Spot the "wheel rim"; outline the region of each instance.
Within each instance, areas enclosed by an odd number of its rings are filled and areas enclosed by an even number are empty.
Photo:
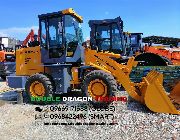
[[[96,80],[91,81],[88,87],[88,92],[90,95],[90,96],[94,98],[99,97],[103,97],[107,96],[107,86],[103,81],[99,79],[94,79]]]
[[[45,89],[42,83],[41,83],[37,81],[36,81],[32,83],[30,87],[30,92],[33,97],[40,96],[44,96],[45,94]]]

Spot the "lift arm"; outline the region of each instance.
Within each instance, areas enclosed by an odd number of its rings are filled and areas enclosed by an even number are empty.
[[[123,65],[116,62],[116,61],[109,57],[94,50],[88,49],[90,48],[85,48],[85,64],[88,65],[95,67],[98,69],[105,71],[113,75],[117,81],[117,83],[123,84],[122,85],[131,97],[140,102],[144,104],[151,110],[155,112],[164,113],[180,114],[180,111],[177,110],[171,102],[162,86],[163,79],[163,75],[157,72],[153,71],[152,71],[145,77],[143,77],[142,82],[138,83],[134,83],[130,81],[129,75],[132,69],[132,67],[137,65],[137,62],[134,61],[134,57],[130,58],[127,64],[128,65]]]

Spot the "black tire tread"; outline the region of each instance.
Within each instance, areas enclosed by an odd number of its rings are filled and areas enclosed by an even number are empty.
[[[50,77],[49,79],[45,74],[39,73],[37,73],[33,75],[28,78],[26,82],[25,89],[25,90],[28,95],[30,101],[31,95],[29,92],[29,88],[32,83],[32,82],[37,81],[38,81],[42,82],[45,87],[46,92],[45,95],[46,97],[51,96],[52,96],[54,89],[52,85],[52,81],[51,83]],[[38,104],[47,104],[44,102],[38,102]],[[37,104],[37,102],[33,102],[31,103]]]
[[[82,91],[84,95],[85,93],[85,96],[88,96],[87,93],[88,95],[87,91],[88,83],[89,83],[88,81],[92,78],[99,79],[97,78],[104,79],[108,85],[109,89],[109,95],[107,96],[115,96],[118,90],[117,87],[117,83],[113,76],[110,74],[101,70],[94,70],[90,72],[85,76],[85,77],[82,83]],[[109,105],[110,102],[108,103],[94,101],[90,103],[92,104],[92,105],[96,107],[106,106]]]

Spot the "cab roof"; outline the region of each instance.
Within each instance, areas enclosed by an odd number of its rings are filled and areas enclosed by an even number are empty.
[[[119,17],[118,17],[114,19],[110,19],[96,20],[89,20],[89,25],[90,27],[95,24],[98,25],[106,24],[117,23],[118,22],[123,23],[122,19]]]
[[[81,23],[83,22],[83,18],[79,15],[71,8],[67,9],[61,11],[55,12],[44,14],[38,15],[38,17],[39,19],[43,19],[48,17],[48,18],[56,16],[68,15],[72,15],[74,17]]]

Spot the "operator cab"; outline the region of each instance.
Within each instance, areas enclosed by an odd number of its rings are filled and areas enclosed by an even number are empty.
[[[138,52],[143,50],[142,39],[142,37],[143,33],[131,33],[131,52],[132,50],[134,55],[136,51],[137,52]]]
[[[42,63],[46,64],[51,63],[51,64],[64,63],[81,62],[81,55],[82,47],[81,45],[83,41],[82,31],[80,23],[82,23],[82,17],[81,17],[74,12],[72,8],[63,11],[46,14],[39,15],[39,22],[40,28],[39,26],[40,32],[40,40]]]
[[[90,37],[90,44],[92,48],[90,48],[96,50],[101,51],[107,51],[116,53],[120,54],[122,53],[124,48],[123,47],[123,40],[122,42],[123,34],[122,36],[123,28],[123,22],[120,17],[118,17],[114,19],[96,20],[90,20],[89,23],[89,27],[91,28]]]

